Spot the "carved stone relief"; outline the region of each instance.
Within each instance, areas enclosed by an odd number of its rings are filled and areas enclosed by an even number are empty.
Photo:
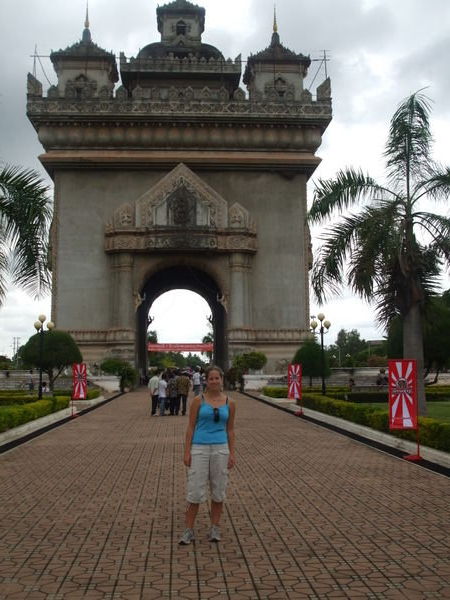
[[[138,199],[136,205],[136,225],[145,227],[173,225],[173,207],[177,208],[179,219],[181,212],[190,213],[189,206],[193,207],[195,201],[195,225],[199,227],[215,227],[224,228],[228,226],[227,202],[212,188],[185,165],[181,163],[151,189]],[[179,198],[178,204],[172,199],[173,206],[169,212],[167,204],[168,198]],[[184,208],[181,210],[180,198],[184,198]]]
[[[139,252],[147,250],[192,250],[196,251],[213,250],[220,252],[256,252],[256,226],[248,210],[237,202],[228,207],[227,201],[183,164],[181,163],[134,203],[125,203],[115,211],[112,221],[105,225],[105,251],[112,252],[128,249]]]

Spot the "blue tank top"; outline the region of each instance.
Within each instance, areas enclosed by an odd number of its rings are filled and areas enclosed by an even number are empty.
[[[207,445],[222,444],[228,443],[227,424],[229,417],[229,412],[228,397],[225,405],[218,407],[219,415],[219,421],[214,422],[214,408],[204,401],[203,395],[197,416],[197,420],[192,441],[193,444]]]

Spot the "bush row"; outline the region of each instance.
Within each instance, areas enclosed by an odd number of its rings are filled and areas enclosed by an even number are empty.
[[[92,388],[94,389],[88,389],[87,392],[87,398],[88,400],[96,398],[100,396],[101,394],[101,390],[97,388]],[[66,396],[71,397],[71,390],[67,390],[62,389],[58,390],[54,390],[53,394],[56,396]]]
[[[412,441],[416,440],[416,430],[389,430],[389,414],[387,410],[381,410],[354,403],[331,399],[320,395],[310,394],[304,394],[302,400],[303,406],[332,415],[405,439]],[[450,453],[450,424],[426,417],[419,417],[420,444]]]
[[[387,410],[382,410],[352,402],[334,399],[320,394],[304,393],[302,397],[302,406],[328,414],[396,436],[411,441],[416,441],[416,432],[412,430],[389,430],[389,415]],[[437,420],[425,417],[419,417],[420,433],[420,443],[429,447],[444,451],[450,452],[450,423],[444,423]],[[263,394],[273,397],[286,397],[287,389],[284,389],[284,395],[272,395],[266,392],[273,390],[267,387],[263,389]],[[277,394],[279,394],[279,388],[275,388]]]
[[[386,403],[388,400],[387,390],[361,391],[354,391],[350,392],[348,389],[335,387],[331,387],[327,389],[327,397],[339,400],[344,400],[353,403]],[[426,398],[427,402],[450,400],[450,389],[447,385],[435,388],[426,388]],[[268,396],[275,398],[287,398],[287,386],[267,386],[263,388],[263,393]],[[303,393],[315,392],[319,393],[319,389],[303,388]]]
[[[15,394],[7,393],[0,393],[0,406],[19,405],[25,404],[37,401],[38,395],[35,390],[32,394],[28,394],[23,391]],[[88,389],[87,394],[87,398],[88,400],[96,398],[100,396],[100,389]],[[66,390],[55,390],[52,396],[62,396],[70,398],[70,391]],[[47,398],[50,396],[44,396]]]
[[[60,410],[67,408],[69,404],[70,397],[55,397],[20,405],[4,406],[0,408],[0,431],[4,431],[10,429]]]

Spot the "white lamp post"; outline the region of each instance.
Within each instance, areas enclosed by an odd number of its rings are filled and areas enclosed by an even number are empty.
[[[330,321],[325,319],[325,315],[322,313],[317,314],[317,318],[320,322],[320,326],[319,330],[321,342],[321,368],[322,390],[322,394],[325,395],[326,393],[325,378],[325,359],[323,337],[325,333],[327,333],[331,325]],[[318,325],[318,324],[313,315],[310,325],[311,329],[314,333]]]
[[[39,380],[38,399],[41,400],[42,398],[42,364],[43,360],[44,338],[44,323],[47,317],[42,313],[34,324],[35,329],[40,336],[39,339]],[[51,321],[47,321],[47,328],[50,332],[54,327],[54,323]]]

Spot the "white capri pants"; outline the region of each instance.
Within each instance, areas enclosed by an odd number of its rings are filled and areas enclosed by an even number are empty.
[[[215,444],[211,445],[193,444],[191,448],[191,466],[188,470],[187,497],[187,502],[195,504],[201,503],[207,500],[207,490],[208,480],[210,485],[211,497],[214,502],[223,502],[225,498],[228,479],[228,465],[229,451],[228,444]]]

